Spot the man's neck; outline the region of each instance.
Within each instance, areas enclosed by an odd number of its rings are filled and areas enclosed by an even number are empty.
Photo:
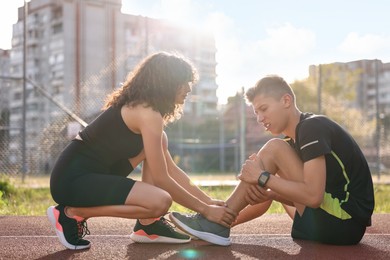
[[[285,132],[283,133],[287,136],[288,136],[294,140],[295,143],[295,137],[296,127],[300,121],[300,117],[302,113],[302,112],[297,109],[294,109],[291,114],[290,119],[290,120],[287,127]]]

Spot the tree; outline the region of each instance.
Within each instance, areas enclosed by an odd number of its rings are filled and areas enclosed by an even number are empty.
[[[317,89],[315,84],[312,79],[308,78],[308,79],[292,82],[291,86],[294,91],[296,95],[297,102],[297,106],[303,111],[307,111],[316,112],[317,110]]]
[[[366,144],[370,141],[375,133],[375,120],[367,121],[358,104],[358,85],[362,71],[359,69],[350,69],[346,63],[334,63],[332,64],[321,64],[321,73],[312,74],[306,79],[301,81],[297,81],[291,84],[297,96],[297,102],[299,107],[304,111],[314,111],[318,113],[318,102],[321,102],[322,111],[320,113],[328,116],[348,130],[361,145]],[[321,100],[318,100],[319,90],[321,93]]]

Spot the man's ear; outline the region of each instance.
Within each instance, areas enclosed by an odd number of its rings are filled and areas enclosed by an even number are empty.
[[[293,103],[293,97],[289,94],[285,94],[282,96],[282,100],[283,104],[286,108],[291,106]]]

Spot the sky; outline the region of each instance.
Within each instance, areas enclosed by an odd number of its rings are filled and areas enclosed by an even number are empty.
[[[217,51],[216,59],[217,63],[217,83],[219,87],[217,93],[220,103],[225,103],[228,96],[231,96],[244,87],[246,89],[254,85],[259,79],[268,74],[277,74],[283,77],[290,83],[308,77],[308,66],[336,62],[346,62],[363,59],[378,59],[384,62],[390,62],[390,1],[384,0],[328,0],[324,1],[306,0],[240,0],[122,0],[122,12],[126,13],[173,21],[185,27],[209,31],[214,34]],[[17,21],[17,7],[24,5],[22,0],[3,1],[0,4],[0,23],[1,27],[0,42],[0,48],[7,49],[11,48],[12,26]]]

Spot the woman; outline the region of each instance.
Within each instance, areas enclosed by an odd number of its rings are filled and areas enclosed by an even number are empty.
[[[191,183],[190,179],[174,162],[168,150],[168,139],[163,129],[169,123],[180,117],[185,99],[196,79],[196,71],[188,61],[178,55],[161,52],[147,57],[129,76],[123,86],[108,97],[102,113],[88,126],[77,135],[61,154],[53,169],[50,185],[53,198],[59,205],[48,209],[47,214],[62,244],[69,249],[84,249],[90,247],[90,242],[82,238],[89,233],[86,224],[87,218],[105,216],[138,219],[131,237],[135,242],[148,243],[156,242],[163,243],[185,243],[190,241],[190,237],[175,231],[163,217],[171,206],[172,200],[190,209],[200,213],[210,220],[229,227],[236,214],[226,207],[224,202],[212,199]],[[136,181],[126,177],[142,161],[142,181]]]

